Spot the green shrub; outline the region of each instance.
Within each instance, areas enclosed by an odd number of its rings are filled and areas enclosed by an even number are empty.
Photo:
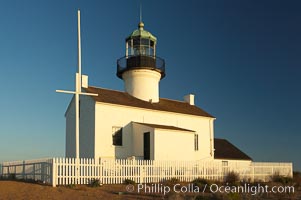
[[[203,191],[206,186],[206,191],[209,191],[209,187],[211,183],[209,180],[202,178],[197,178],[195,179],[191,182],[194,186],[194,187],[198,187],[199,189],[199,191]]]
[[[195,197],[194,200],[212,200],[212,197],[209,196],[199,195]]]
[[[208,193],[210,194],[205,194],[197,196],[198,198],[198,200],[229,200],[229,197],[227,197],[227,193]],[[248,200],[250,199],[245,199]]]
[[[122,182],[125,184],[135,184],[137,183],[133,180],[129,179],[126,179]]]
[[[301,187],[301,172],[299,172],[295,171],[294,173],[293,171],[293,181],[296,185],[297,187]]]
[[[12,173],[8,175],[8,179],[11,180],[16,180],[16,174],[14,173]]]
[[[102,186],[102,184],[99,179],[92,179],[90,183],[90,186],[93,187],[98,187]]]
[[[230,193],[226,195],[228,200],[238,200],[242,199],[240,194],[236,193]]]
[[[163,179],[161,182],[162,184],[167,185],[173,185],[181,182],[180,181],[178,178],[171,178],[169,179]]]
[[[200,184],[205,185],[206,184],[210,184],[210,181],[206,179],[202,178],[198,178],[194,179],[191,183],[196,184],[194,185]]]
[[[271,181],[276,183],[287,184],[291,183],[293,182],[293,178],[289,177],[287,177],[280,175],[276,173],[277,174],[272,175],[271,177]]]
[[[181,181],[177,178],[171,178],[169,179],[165,180],[171,183],[179,183]]]
[[[238,173],[237,173],[233,171],[229,172],[225,177],[225,178],[224,182],[227,183],[234,185],[238,183],[239,183],[240,178]]]

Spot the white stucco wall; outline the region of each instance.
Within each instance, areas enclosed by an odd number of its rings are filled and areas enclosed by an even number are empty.
[[[138,122],[173,126],[195,131],[199,136],[199,150],[192,153],[192,158],[196,160],[210,158],[212,158],[211,152],[213,147],[211,143],[213,135],[213,128],[212,124],[213,122],[212,118],[167,112],[144,109],[104,103],[100,102],[96,102],[95,117],[96,122],[95,127],[95,157],[114,158],[125,158],[132,156],[134,153],[139,156],[143,155],[133,147],[137,146],[133,139],[131,121]],[[125,127],[123,130],[123,147],[118,147],[112,145],[112,127],[115,126]],[[194,148],[193,143],[191,148]]]
[[[131,145],[133,144],[132,141],[133,136],[132,135],[132,127],[131,123],[127,123],[123,126],[119,124],[121,123],[116,123],[118,125],[113,125],[114,123],[111,123],[112,126],[105,125],[101,122],[101,128],[108,130],[108,132],[100,131],[96,131],[96,142],[95,140],[96,147],[95,151],[96,155],[96,157],[115,158],[126,158],[130,156],[132,156],[132,150]],[[122,135],[122,146],[114,146],[112,143],[112,127],[114,126],[118,126],[123,128]],[[98,156],[99,150],[100,149],[106,153],[102,155],[104,156]],[[100,121],[96,121],[97,125]],[[99,132],[102,135],[98,135]],[[98,128],[100,126],[95,126]],[[100,138],[100,140],[98,139],[97,138]]]
[[[94,152],[95,142],[94,138],[95,134],[95,103],[90,96],[81,96],[80,99],[80,135],[79,139],[80,139],[79,143],[80,157],[87,158],[94,158]],[[76,157],[75,148],[75,110],[74,99],[73,97],[68,107],[65,115],[66,119],[66,149],[65,153],[66,157]]]
[[[195,158],[194,143],[194,132],[180,131],[173,130],[159,129],[155,129],[154,138],[154,143],[155,147],[154,156],[155,160],[194,160]]]
[[[65,115],[66,123],[66,131],[65,156],[68,157],[73,157],[77,156],[75,154],[75,112],[74,99],[73,97],[68,107]]]
[[[94,158],[94,153],[95,153],[94,149],[95,145],[95,139],[94,141],[95,135],[95,101],[89,96],[84,96],[84,95],[80,97],[80,157],[87,158]]]
[[[144,158],[143,143],[143,134],[146,132],[150,132],[150,144],[151,142],[150,149],[150,159],[153,160],[154,158],[154,128],[153,128],[135,123],[133,123],[132,128],[133,134],[133,138],[132,155],[133,155],[137,158],[135,159],[142,159]]]
[[[144,133],[149,132],[150,134],[150,159],[153,160],[194,160],[194,132],[173,130],[169,129],[164,129],[154,128],[147,125],[138,124],[133,122],[133,155],[138,159],[144,159],[144,148],[143,143],[144,145],[143,137]]]

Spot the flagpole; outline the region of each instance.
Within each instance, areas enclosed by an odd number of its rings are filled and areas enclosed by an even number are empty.
[[[81,23],[80,14],[80,10],[78,10],[78,72],[81,78]],[[80,82],[82,81],[80,80],[79,80]]]
[[[76,118],[76,129],[75,133],[76,141],[76,181],[79,185],[79,179],[78,181],[79,175],[79,156],[80,158],[79,151],[79,130],[80,126],[79,111],[80,107],[79,103],[79,95],[81,92],[81,37],[80,32],[81,34],[80,25],[80,10],[78,10],[78,71],[76,74],[76,92],[75,96]]]
[[[81,68],[81,38],[80,17],[80,10],[78,10],[78,68],[76,73],[75,82],[75,91],[60,90],[56,90],[56,92],[59,92],[69,94],[74,94],[75,96],[75,165],[76,169],[75,174],[75,184],[80,184],[80,179],[79,181],[80,173],[79,167],[80,161],[79,163],[80,155],[80,144],[79,140],[80,128],[80,118],[79,114],[80,108],[80,95],[97,96],[98,96],[98,94],[83,92],[81,90],[82,85],[81,82],[82,75]]]

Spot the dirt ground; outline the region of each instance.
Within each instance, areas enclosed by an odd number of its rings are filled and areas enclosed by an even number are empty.
[[[79,200],[83,199],[88,200],[95,200],[100,199],[109,200],[130,199],[128,200],[141,199],[162,199],[162,195],[151,195],[153,196],[143,194],[131,193],[126,192],[126,185],[105,185],[101,187],[94,188],[86,186],[77,186],[72,188],[64,187],[54,187],[36,184],[13,181],[0,181],[0,200],[63,200]]]
[[[17,181],[0,180],[0,200],[70,200],[95,200],[99,199],[110,200],[147,200],[156,199],[179,200],[210,199],[224,199],[222,200],[231,199],[257,199],[265,199],[272,200],[270,199],[297,200],[301,200],[301,192],[300,188],[296,191],[294,195],[260,196],[247,196],[243,197],[238,195],[224,196],[214,196],[211,194],[206,193],[201,195],[189,194],[182,195],[184,194],[169,193],[165,195],[157,193],[147,194],[143,193],[131,192],[127,192],[126,189],[127,185],[104,185],[100,187],[93,188],[88,186],[79,185],[81,186],[65,187],[67,186],[55,187],[34,183],[28,183]]]

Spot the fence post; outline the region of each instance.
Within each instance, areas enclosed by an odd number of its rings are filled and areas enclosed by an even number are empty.
[[[274,176],[274,166],[272,166],[271,173],[272,176]],[[279,172],[278,174],[280,175]]]
[[[45,177],[45,169],[44,168],[46,167],[46,163],[42,162],[40,163],[40,167],[41,173],[40,178],[43,183],[46,182]]]
[[[52,158],[52,171],[51,175],[52,181],[51,182],[53,187],[56,187],[57,174],[56,169],[56,159],[54,158]]]
[[[144,161],[142,165],[140,165],[140,171],[139,169],[140,173],[140,176],[139,183],[143,183],[144,181],[144,163],[145,165]]]
[[[22,177],[25,181],[25,160],[23,160],[23,164],[22,173]]]
[[[98,167],[98,173],[99,179],[102,184],[104,183],[103,175],[102,171],[103,173],[103,165],[101,161],[101,157],[100,159],[99,157],[97,165]]]
[[[33,178],[36,182],[36,166],[34,162],[33,165]]]
[[[252,164],[252,180],[253,178],[252,182],[255,182],[255,166],[256,165]]]

